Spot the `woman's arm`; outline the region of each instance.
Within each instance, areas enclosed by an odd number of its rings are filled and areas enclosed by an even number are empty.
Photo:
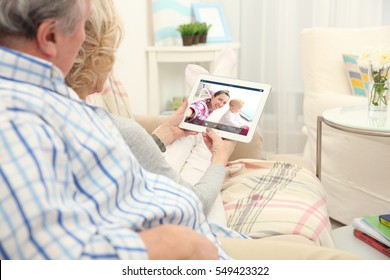
[[[114,121],[122,136],[134,155],[142,166],[148,171],[163,175],[175,181],[193,191],[198,197],[202,203],[205,214],[208,214],[214,202],[218,195],[225,176],[225,169],[224,164],[215,163],[210,166],[197,184],[193,185],[185,181],[168,163],[163,156],[158,147],[149,134],[135,120],[112,115]]]

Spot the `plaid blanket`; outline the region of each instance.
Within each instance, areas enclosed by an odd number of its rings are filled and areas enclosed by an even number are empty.
[[[112,76],[110,76],[107,80],[102,91],[101,92],[88,95],[87,100],[88,104],[104,108],[109,112],[123,117],[127,117],[132,118],[132,114],[130,106],[129,97],[123,86],[123,84]]]
[[[327,210],[325,194],[321,184],[311,172],[297,165],[284,162],[265,161],[245,159],[228,163],[228,177],[223,186],[221,194],[227,218],[227,227],[254,238],[259,238],[276,235],[293,234],[303,235],[321,246],[333,247],[333,242],[331,234],[331,226]]]

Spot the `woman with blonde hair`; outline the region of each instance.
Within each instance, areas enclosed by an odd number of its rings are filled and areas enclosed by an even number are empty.
[[[109,107],[111,112],[127,117],[131,117],[131,112],[129,104],[125,97],[127,96],[121,83],[113,77],[112,72],[116,59],[115,54],[117,49],[122,41],[124,33],[122,23],[116,12],[113,0],[101,1],[92,0],[91,3],[91,14],[89,19],[85,26],[85,32],[86,38],[80,50],[72,69],[66,78],[66,82],[76,91],[81,98],[87,101],[91,105]],[[104,91],[111,91],[115,94],[92,94]]]
[[[204,136],[206,144],[213,149],[210,166],[197,184],[193,185],[185,181],[167,162],[160,151],[165,151],[165,147],[180,137],[197,134],[196,133],[182,130],[178,126],[179,122],[183,119],[187,101],[165,122],[154,131],[151,137],[134,119],[122,117],[112,114],[113,120],[126,142],[141,165],[148,171],[166,176],[194,191],[202,202],[205,213],[208,214],[218,195],[225,176],[225,165],[235,146],[235,141],[223,140],[218,136],[213,138],[215,142],[211,142],[210,132]],[[85,27],[86,39],[81,48],[75,64],[66,78],[68,85],[74,89],[81,98],[88,101],[88,95],[102,91],[105,84],[111,87],[116,84],[112,76],[112,71],[115,60],[115,50],[119,45],[123,36],[123,31],[121,23],[116,13],[114,4],[112,0],[91,0],[91,15]]]
[[[85,26],[85,32],[86,38],[80,50],[73,66],[65,81],[77,92],[81,99],[85,99],[89,94],[102,91],[107,79],[111,73],[115,62],[115,53],[122,40],[123,34],[123,30],[122,25],[115,11],[114,4],[112,0],[99,1],[91,0],[91,15]]]

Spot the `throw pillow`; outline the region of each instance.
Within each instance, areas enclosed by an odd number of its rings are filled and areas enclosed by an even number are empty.
[[[214,64],[214,68],[212,74],[214,75],[226,77],[232,77],[235,69],[237,60],[236,55],[234,51],[231,47],[224,47],[220,52],[215,59]],[[192,88],[199,74],[209,74],[209,71],[201,66],[194,64],[187,64],[185,71],[185,79],[188,91],[189,92]]]
[[[109,112],[120,116],[125,117],[132,118],[131,108],[128,94],[124,88],[122,83],[113,76],[110,76],[107,80],[102,91],[101,92],[88,95],[86,100],[88,104],[104,108]]]
[[[368,86],[368,70],[363,68],[359,67],[358,62],[357,63],[358,56],[353,54],[342,54],[345,65],[349,82],[351,88],[352,94],[360,96],[367,96]]]

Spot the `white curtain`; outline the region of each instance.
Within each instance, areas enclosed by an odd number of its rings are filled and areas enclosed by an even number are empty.
[[[276,153],[302,154],[306,138],[302,130],[303,124],[303,83],[301,75],[299,40],[300,33],[304,28],[317,27],[366,27],[382,25],[389,21],[384,10],[390,6],[385,0],[251,0],[241,0],[240,29],[241,52],[240,61],[240,78],[272,84],[273,89],[269,99],[260,125],[264,138],[264,155]]]

